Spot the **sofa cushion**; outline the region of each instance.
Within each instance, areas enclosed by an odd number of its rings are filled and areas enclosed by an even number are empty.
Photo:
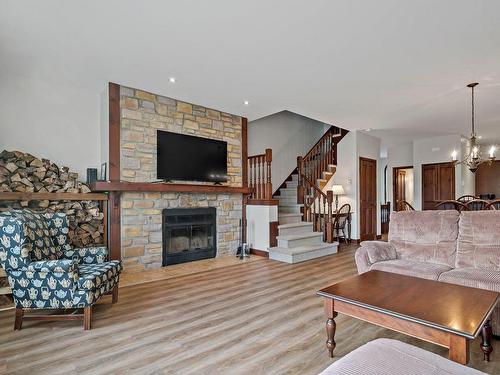
[[[387,242],[383,241],[363,241],[360,245],[365,248],[369,260],[371,264],[381,261],[397,259],[396,249],[392,245]]]
[[[404,211],[391,213],[389,235],[389,242],[395,247],[398,258],[402,259],[433,263],[445,265],[452,267],[455,265],[456,242],[458,235],[458,226],[459,212],[451,210],[449,211]]]
[[[496,210],[489,210],[487,211],[473,211],[469,212],[465,211],[460,215],[456,262],[455,268],[469,267],[487,270],[493,270],[500,271],[500,211]]]
[[[392,374],[405,375],[427,375],[431,374],[438,375],[487,375],[482,372],[459,364],[451,361],[438,355],[405,343],[396,340],[388,339],[376,339],[354,350],[338,360],[321,373],[321,375],[353,375],[357,374],[370,375]]]
[[[500,292],[500,271],[488,270],[483,270],[472,268],[456,268],[443,273],[439,277],[439,281],[471,287],[499,292]]]
[[[370,268],[370,270],[376,270],[390,272],[410,276],[433,280],[438,280],[439,276],[444,272],[451,270],[451,267],[434,263],[420,262],[402,259],[385,261],[384,261],[373,264]]]

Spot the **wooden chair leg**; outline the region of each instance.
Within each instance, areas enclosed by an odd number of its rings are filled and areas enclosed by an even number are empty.
[[[24,310],[21,308],[16,308],[15,311],[15,319],[14,330],[21,330],[22,326],[22,322],[24,314]]]
[[[84,308],[84,330],[90,330],[91,328],[92,309],[92,306],[89,306]]]
[[[118,285],[115,285],[112,291],[112,303],[114,304],[118,302]]]

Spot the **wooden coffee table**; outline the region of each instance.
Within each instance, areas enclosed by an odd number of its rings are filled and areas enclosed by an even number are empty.
[[[332,358],[336,344],[334,338],[336,328],[335,317],[340,313],[356,318],[448,348],[450,360],[466,365],[469,359],[469,342],[482,333],[482,348],[485,360],[489,360],[489,355],[492,351],[491,341],[492,331],[489,318],[500,293],[429,280],[379,271],[370,271],[338,283],[318,291],[317,294],[324,298],[327,338],[326,346]]]

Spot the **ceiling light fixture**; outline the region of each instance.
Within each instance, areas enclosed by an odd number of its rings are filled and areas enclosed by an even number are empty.
[[[479,83],[471,83],[466,86],[471,88],[471,109],[472,107],[471,116],[471,135],[469,141],[469,150],[462,161],[458,161],[457,158],[458,153],[455,149],[451,154],[452,161],[455,165],[459,164],[463,164],[467,166],[471,172],[475,173],[480,166],[485,163],[490,166],[495,159],[495,146],[491,146],[487,159],[483,157],[480,148],[480,146],[477,142],[478,137],[475,132],[474,102],[474,89]]]
[[[176,78],[174,77],[170,77],[169,80],[170,83],[175,83],[176,82]]]

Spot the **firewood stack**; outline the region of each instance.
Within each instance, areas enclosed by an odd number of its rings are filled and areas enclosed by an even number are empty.
[[[16,151],[9,152],[5,150],[0,153],[0,192],[78,193],[89,193],[90,189],[86,184],[78,181],[78,174],[69,171],[68,167],[60,167],[46,159],[39,159],[27,153]],[[74,247],[87,247],[103,244],[104,227],[103,222],[104,216],[97,201],[56,201],[43,200],[39,201],[0,201],[0,210],[28,207],[35,210],[50,210],[67,213],[70,230],[69,235],[71,243]]]

